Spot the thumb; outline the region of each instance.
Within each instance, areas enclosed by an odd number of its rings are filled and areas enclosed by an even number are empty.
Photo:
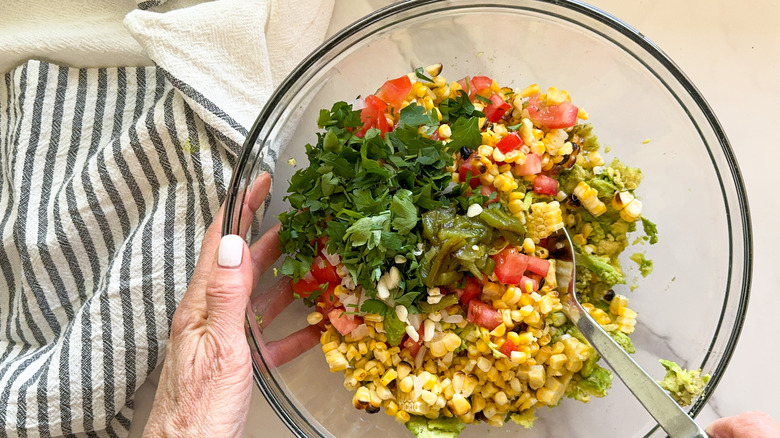
[[[217,258],[213,265],[211,276],[206,288],[207,323],[220,331],[229,332],[237,330],[243,333],[245,312],[253,286],[253,273],[249,249],[243,238],[237,235],[225,235],[221,239],[217,253]]]

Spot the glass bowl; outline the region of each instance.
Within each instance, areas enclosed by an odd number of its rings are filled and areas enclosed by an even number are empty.
[[[262,110],[247,138],[228,193],[224,233],[237,232],[243,195],[261,171],[273,172],[273,198],[265,204],[264,219],[252,235],[277,223],[276,216],[288,207],[283,199],[291,173],[307,164],[304,145],[316,142],[316,121],[320,108],[330,108],[333,102],[373,93],[383,82],[423,66],[442,62],[446,79],[455,80],[468,75],[487,75],[506,86],[522,88],[532,83],[569,90],[576,104],[586,108],[602,145],[609,145],[608,162],[613,156],[642,169],[645,179],[637,192],[644,202],[644,214],[658,224],[660,243],[635,247],[656,263],[652,275],[640,279],[634,263],[624,260],[629,280],[638,286],[635,291],[625,290],[640,318],[633,338],[637,351],[634,358],[658,380],[665,374],[657,359],[665,358],[712,375],[709,386],[687,411],[695,417],[713,392],[732,355],[745,315],[751,276],[751,231],[745,190],[731,147],[716,117],[692,83],[651,41],[615,18],[580,2],[527,0],[479,2],[456,0],[404,2],[380,10],[349,26],[322,45],[292,72]],[[306,326],[307,307],[296,301],[268,326],[259,325],[274,279],[269,271],[255,292],[247,316],[256,383],[270,404],[297,437],[410,436],[407,430],[384,413],[372,414],[356,410],[351,403],[352,393],[342,388],[342,373],[330,374],[319,347],[278,368],[268,361],[266,344]],[[537,409],[538,419],[534,429],[526,430],[510,422],[502,428],[470,424],[460,436],[475,437],[490,431],[491,436],[598,436],[621,437],[661,436],[665,435],[617,378],[608,396],[585,404],[565,398],[556,409]]]

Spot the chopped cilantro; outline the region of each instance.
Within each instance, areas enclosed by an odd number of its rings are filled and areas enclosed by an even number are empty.
[[[417,78],[427,82],[429,83],[433,83],[434,82],[432,78],[428,77],[425,73],[425,70],[421,67],[419,67],[415,69],[415,74]]]

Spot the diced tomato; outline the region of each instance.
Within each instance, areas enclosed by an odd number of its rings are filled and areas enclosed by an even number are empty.
[[[384,114],[387,108],[388,104],[374,95],[370,95],[365,98],[365,106],[361,111],[361,119],[363,126],[355,135],[362,138],[369,129],[376,128],[380,130],[382,134],[390,131],[391,129]]]
[[[525,162],[521,165],[515,168],[518,176],[523,176],[534,175],[540,173],[542,168],[541,162],[541,158],[538,154],[531,153],[526,154],[526,158]]]
[[[314,291],[318,289],[320,283],[314,276],[310,270],[306,275],[296,282],[292,283],[292,288],[293,292],[302,298],[305,298],[311,295]]]
[[[499,351],[508,357],[510,357],[512,352],[514,351],[518,351],[518,347],[512,341],[507,339],[504,343]]]
[[[518,252],[514,247],[508,247],[492,257],[496,263],[494,270],[495,275],[500,282],[504,284],[510,284],[515,285],[519,284],[527,267],[527,256]]]
[[[408,76],[404,75],[396,79],[386,81],[376,94],[377,97],[385,102],[389,105],[395,108],[400,108],[404,100],[412,89],[412,83]]]
[[[472,102],[476,94],[476,90],[469,76],[468,76],[456,82],[460,85],[464,92],[466,92]]]
[[[535,274],[537,274],[543,277],[547,275],[550,267],[550,263],[548,260],[537,258],[538,257],[527,256],[527,270]]]
[[[504,154],[516,149],[523,145],[522,139],[516,132],[512,132],[507,135],[500,140],[495,146]]]
[[[476,93],[480,93],[485,90],[489,90],[491,88],[493,81],[492,79],[486,76],[476,76],[471,79],[471,83]]]
[[[499,326],[503,320],[501,314],[491,306],[476,299],[471,299],[468,306],[467,320],[479,326],[492,330]]]
[[[476,277],[469,276],[467,278],[465,287],[459,295],[460,302],[464,304],[468,304],[471,300],[477,298],[482,292],[482,285]]]
[[[319,283],[340,283],[341,279],[338,275],[336,270],[336,266],[331,265],[326,258],[319,254],[313,261],[311,271],[312,274]]]
[[[503,117],[507,110],[511,108],[511,105],[505,101],[498,94],[494,94],[490,98],[491,102],[492,103],[485,107],[483,111],[487,120],[491,122],[497,122]]]
[[[407,334],[403,342],[402,341],[402,346],[408,350],[413,358],[417,355],[423,343],[424,327],[422,324],[418,330],[418,341],[412,340]]]
[[[559,184],[558,181],[545,175],[540,174],[535,177],[533,184],[533,191],[540,194],[555,195],[558,193],[558,188]]]
[[[323,314],[327,313],[336,306],[337,300],[335,293],[335,288],[338,284],[330,284],[327,290],[318,296],[316,300],[322,306],[317,306],[319,311],[321,308]]]
[[[542,125],[552,129],[559,129],[575,126],[579,109],[571,103],[567,101],[554,105],[544,105],[539,100],[539,95],[537,94],[529,98],[527,109],[531,120],[536,124]]]
[[[467,159],[460,165],[458,170],[459,174],[459,180],[466,183],[467,175],[470,171],[470,176],[468,179],[468,183],[471,188],[475,188],[480,185],[479,173],[475,167],[472,159]]]
[[[500,200],[500,196],[496,195],[491,199],[490,196],[496,192],[496,188],[493,186],[482,185],[480,189],[481,195],[489,198],[484,205],[486,206],[492,203],[498,202]]]
[[[363,323],[363,319],[359,316],[355,315],[348,315],[344,314],[345,310],[343,307],[338,307],[329,311],[327,315],[332,325],[338,330],[340,334],[344,335],[348,334],[361,324]]]
[[[529,293],[534,291],[538,291],[539,287],[539,281],[531,277],[523,275],[519,284],[520,291]]]

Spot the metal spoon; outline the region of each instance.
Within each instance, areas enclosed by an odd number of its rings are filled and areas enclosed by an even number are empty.
[[[576,274],[573,247],[567,229],[561,229],[549,237],[548,242],[550,257],[556,259],[556,275],[558,282],[558,289],[562,294],[563,311],[590,343],[599,353],[645,408],[671,438],[709,438],[706,433],[637,362],[632,359],[592,317],[582,307],[578,301],[575,284]]]

